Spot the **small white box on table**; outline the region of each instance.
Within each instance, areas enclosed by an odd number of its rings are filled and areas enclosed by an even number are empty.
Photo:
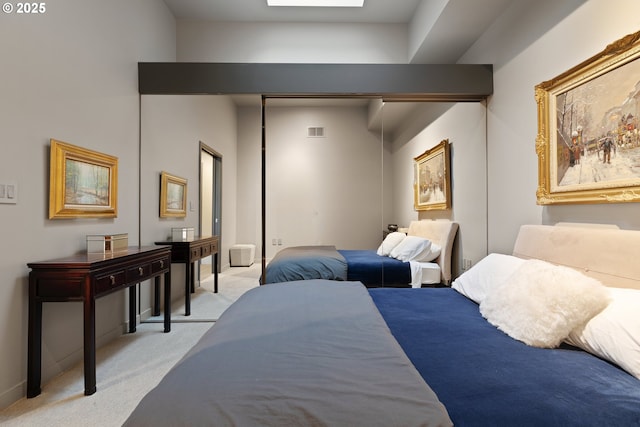
[[[181,228],[172,228],[172,241],[186,241],[193,240],[195,235],[193,227],[185,227]]]
[[[128,248],[128,233],[121,233],[123,234],[101,235],[87,235],[87,253],[107,253],[114,252]]]

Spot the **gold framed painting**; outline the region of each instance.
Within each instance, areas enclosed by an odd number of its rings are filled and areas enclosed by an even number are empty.
[[[161,172],[160,187],[160,218],[184,217],[186,216],[187,190],[187,180],[168,173],[163,171]]]
[[[435,210],[445,210],[451,208],[450,157],[450,147],[448,138],[414,159],[414,207],[416,211]]]
[[[538,178],[537,201],[538,205],[593,203],[616,203],[640,201],[640,97],[640,31],[613,42],[601,52],[553,79],[539,84],[534,88],[538,112],[538,133],[536,139],[536,151],[538,158]]]
[[[117,217],[117,184],[118,158],[60,141],[50,139],[50,176],[49,219],[72,218],[112,218]]]

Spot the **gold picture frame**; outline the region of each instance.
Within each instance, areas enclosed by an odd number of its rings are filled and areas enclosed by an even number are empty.
[[[50,174],[49,219],[84,218],[117,218],[117,184],[118,158],[60,141],[50,139]]]
[[[636,165],[640,154],[640,31],[626,36],[609,45],[601,52],[553,79],[541,83],[534,88],[538,114],[538,133],[536,139],[536,151],[538,158],[538,185],[536,196],[538,205],[594,203],[640,202],[640,169]]]
[[[451,208],[451,202],[450,145],[447,138],[435,146],[414,159],[414,209],[418,211],[433,210],[446,210]]]
[[[168,218],[185,217],[187,211],[186,207],[187,201],[187,180],[163,171],[161,172],[160,187],[160,218]]]

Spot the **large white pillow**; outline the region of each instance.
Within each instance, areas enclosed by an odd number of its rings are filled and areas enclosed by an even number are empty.
[[[585,323],[605,308],[610,300],[609,291],[598,281],[568,267],[558,266],[539,260],[531,259],[526,261],[514,273],[501,284],[489,290],[486,297],[480,304],[480,312],[489,322],[513,338],[535,347],[552,348],[557,347],[569,334],[574,328]]]
[[[524,259],[509,255],[495,253],[491,253],[482,259],[472,267],[466,271],[453,281],[452,288],[479,304],[485,298],[488,290],[500,284],[506,279],[518,268],[524,263]]]
[[[428,257],[431,250],[431,241],[425,238],[414,236],[406,236],[396,247],[391,250],[389,256],[404,262],[415,261],[422,261]]]
[[[616,364],[640,380],[640,290],[613,288],[609,288],[612,299],[608,306],[584,325],[579,326],[572,331],[566,341],[571,344]]]
[[[407,237],[405,233],[397,232],[390,232],[385,238],[382,243],[377,250],[377,254],[381,256],[389,256],[392,249],[393,249]]]

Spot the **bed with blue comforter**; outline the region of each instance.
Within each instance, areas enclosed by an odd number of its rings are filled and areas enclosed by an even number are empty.
[[[534,348],[508,336],[482,318],[477,304],[451,288],[366,288],[358,282],[310,280],[261,286],[245,293],[141,401],[124,425],[133,426],[211,425],[216,426],[419,426],[500,426],[591,427],[640,425],[640,381],[618,367],[577,348],[565,346],[555,349]]]
[[[126,426],[201,425],[230,426],[472,426],[616,427],[640,425],[640,264],[627,254],[640,252],[640,231],[578,229],[572,227],[522,226],[512,255],[490,254],[456,279],[450,288],[368,288],[358,281],[304,280],[257,287],[245,293],[141,401],[126,422]],[[562,338],[554,344],[531,343],[506,325],[529,312],[536,316],[524,326],[525,336],[550,321]],[[489,308],[514,294],[520,299],[497,305],[509,316],[496,318]],[[557,331],[548,330],[551,339]]]
[[[300,246],[285,248],[277,253],[267,266],[264,279],[261,283],[266,284],[302,280],[322,279],[344,281],[360,281],[368,287],[393,286],[400,287],[409,287],[412,280],[410,264],[390,257],[378,255],[375,250],[337,250],[335,246],[325,245],[323,246]]]
[[[407,239],[417,244],[415,256],[396,257],[389,253],[393,247],[387,247],[386,243],[389,238],[402,233],[390,233],[384,240],[378,250],[340,249],[330,245],[318,246],[298,246],[285,248],[276,253],[266,266],[265,277],[260,279],[262,284],[275,283],[290,281],[319,279],[360,281],[368,287],[417,287],[421,285],[433,286],[450,283],[452,278],[452,256],[454,243],[458,228],[458,223],[446,220],[422,220],[410,222],[406,235]],[[419,260],[417,255],[427,255],[418,249],[420,242],[431,241],[428,252],[434,256]],[[410,244],[404,248],[411,248]]]

